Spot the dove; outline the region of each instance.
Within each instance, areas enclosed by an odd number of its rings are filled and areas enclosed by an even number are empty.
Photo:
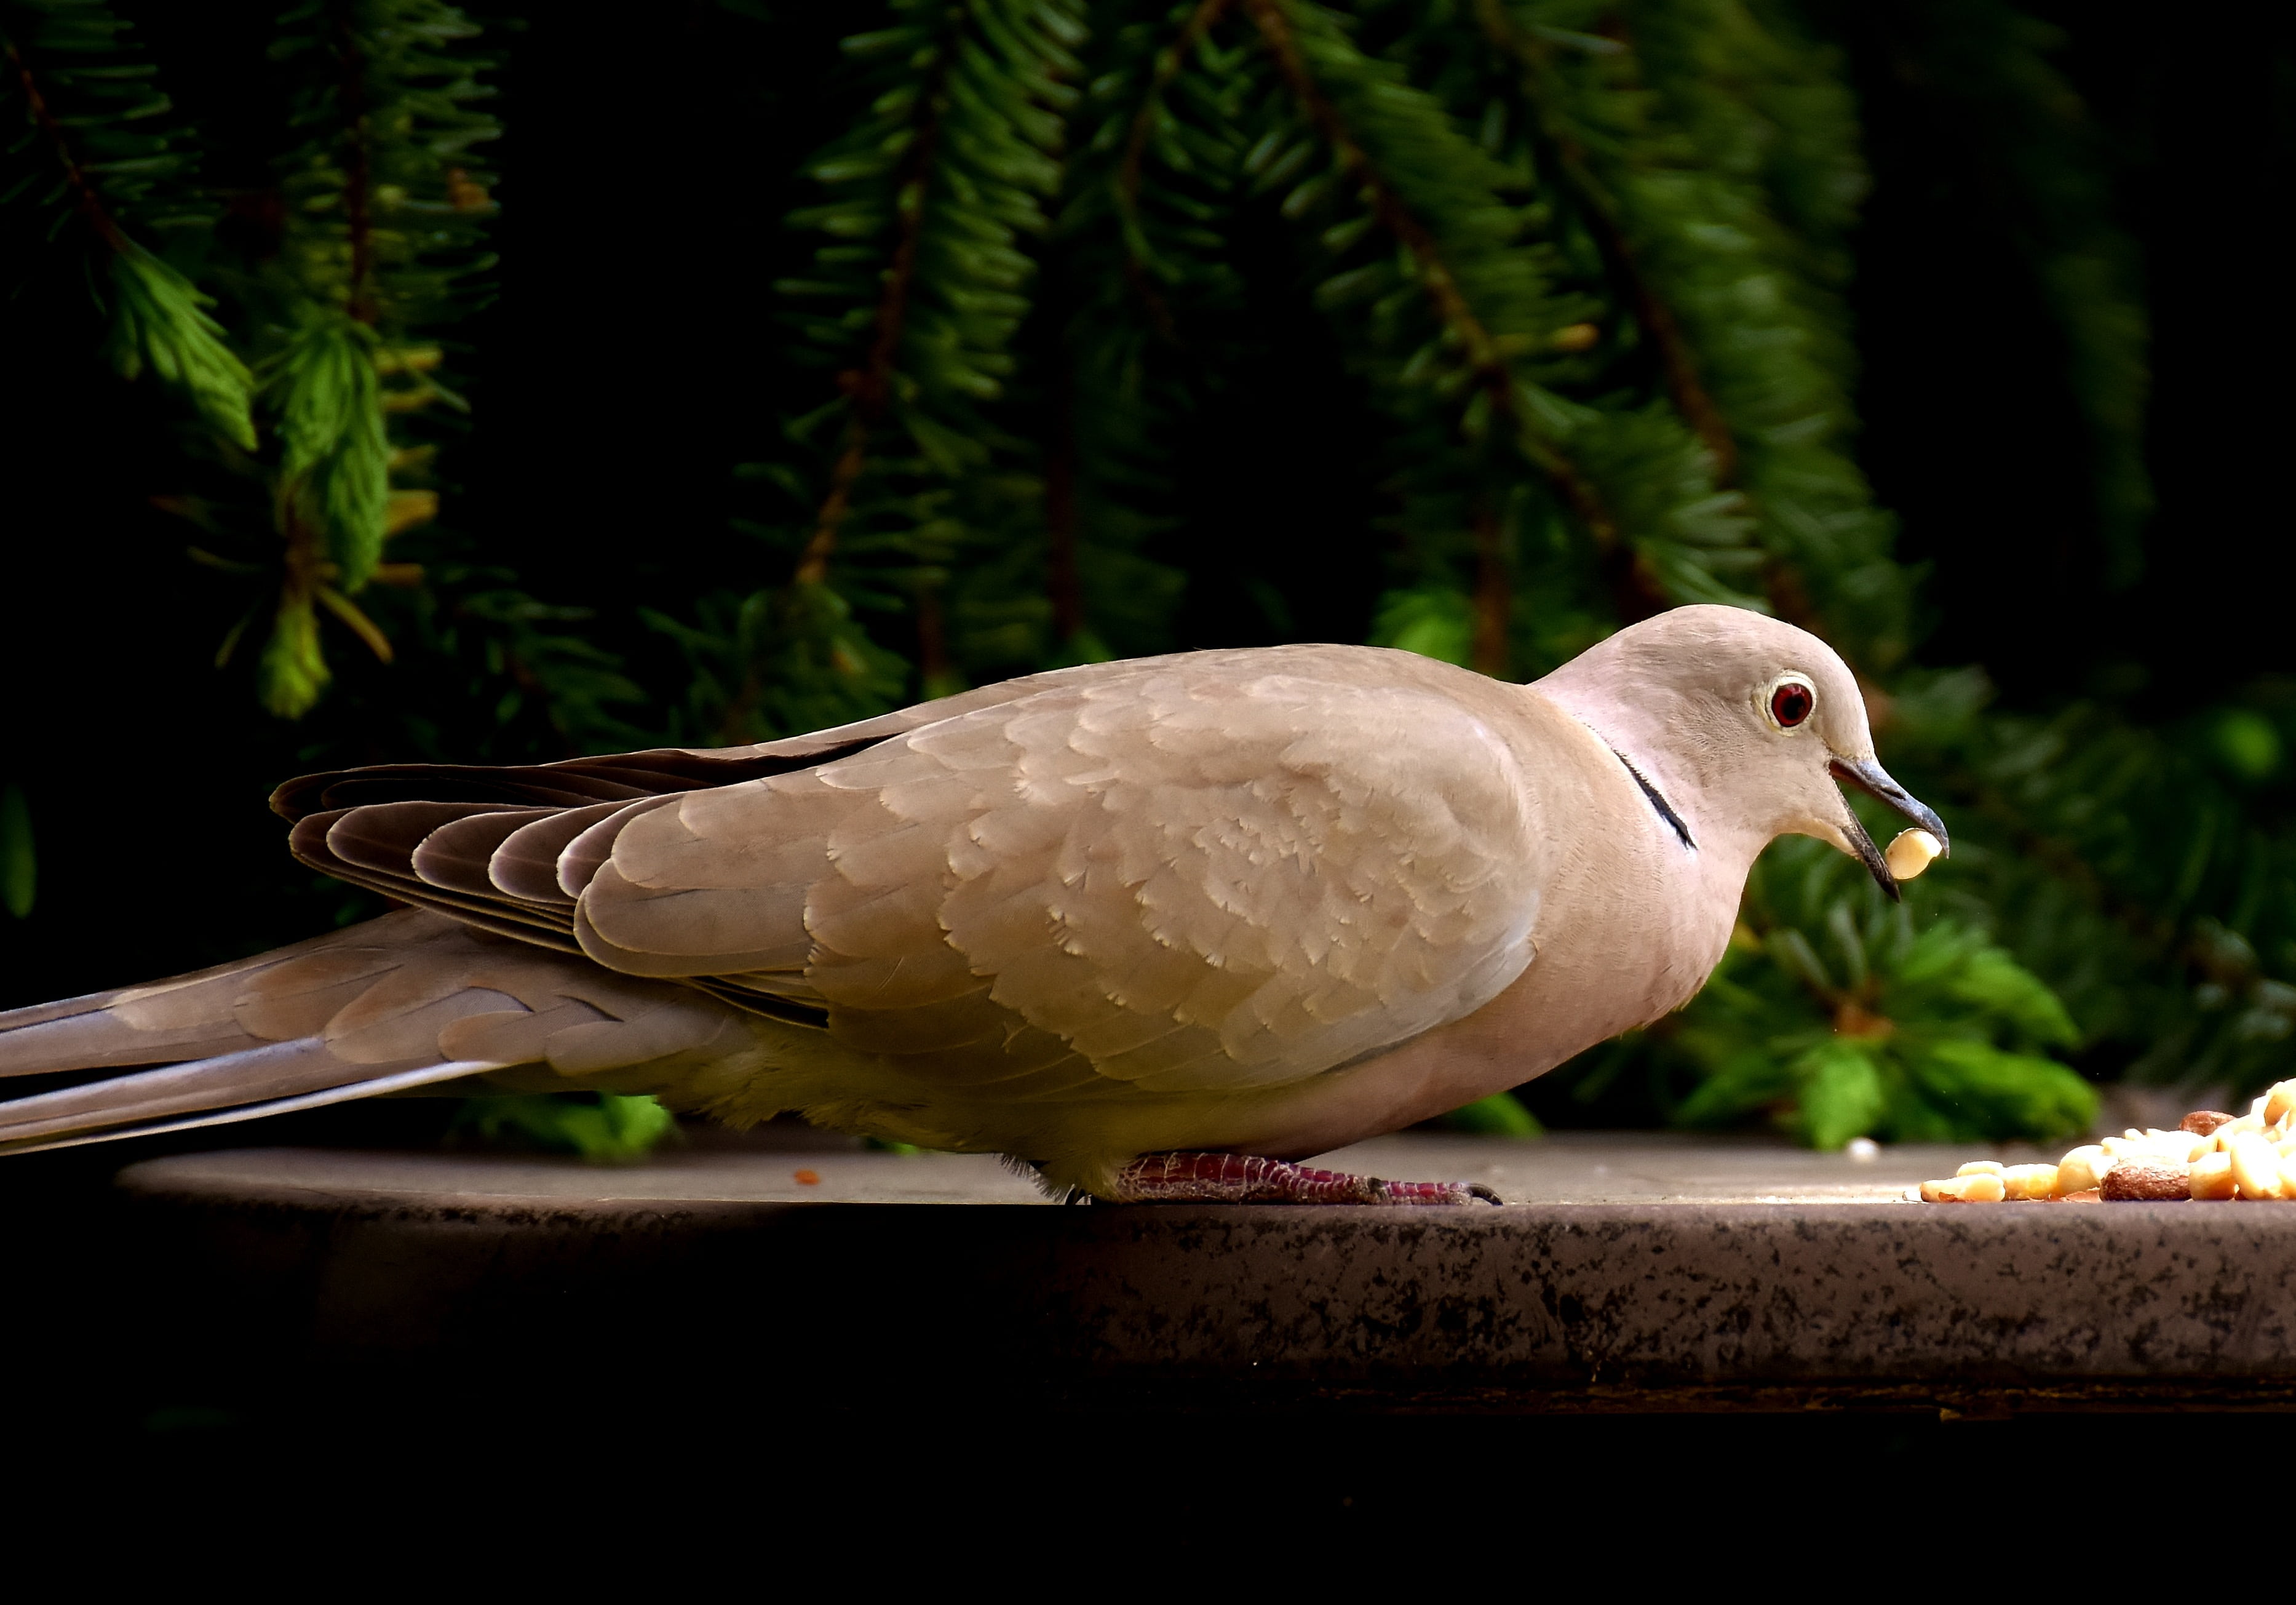
[[[1722,959],[1754,858],[1781,834],[1811,835],[1857,858],[1892,896],[1897,881],[1841,790],[1861,787],[1945,844],[1946,827],[1880,766],[1854,675],[1816,636],[1756,612],[1702,605],[1636,622],[1528,686],[1389,648],[1308,645],[1195,652],[1041,672],[817,733],[742,747],[657,750],[523,767],[373,766],[291,780],[273,795],[302,862],[408,906],[355,926],[201,973],[0,1015],[0,1074],[117,1071],[0,1103],[0,1153],[223,1124],[376,1094],[449,1087],[652,1094],[674,1110],[745,1126],[775,1115],[934,1149],[1001,1154],[1034,1168],[1049,1191],[1106,1199],[1467,1204],[1487,1189],[1352,1176],[1299,1162],[1513,1087],[1688,1001]]]

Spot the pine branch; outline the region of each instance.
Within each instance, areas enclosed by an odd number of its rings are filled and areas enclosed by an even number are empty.
[[[1326,141],[1341,170],[1363,186],[1376,218],[1411,257],[1418,279],[1439,321],[1464,350],[1465,362],[1492,415],[1506,424],[1527,454],[1546,473],[1588,531],[1598,549],[1608,553],[1619,545],[1617,524],[1597,489],[1518,403],[1516,375],[1463,291],[1432,232],[1404,204],[1384,176],[1372,162],[1308,66],[1284,0],[1240,0],[1308,119]]]
[[[1639,0],[1625,16],[1635,101],[1612,89],[1614,134],[1594,160],[1606,169],[1628,233],[1688,337],[1704,357],[1705,390],[1737,444],[1739,473],[1767,559],[1766,589],[1778,613],[1842,641],[1853,660],[1875,671],[1890,668],[1909,646],[1909,594],[1888,552],[1892,532],[1849,453],[1855,362],[1824,240],[1805,246],[1778,222],[1790,206],[1819,228],[1843,225],[1817,216],[1862,192],[1863,171],[1850,154],[1857,134],[1830,57],[1800,37],[1783,17],[1758,15],[1744,0]],[[1793,118],[1816,124],[1797,134]]]
[[[340,198],[349,260],[343,292],[345,314],[356,322],[373,327],[379,315],[375,301],[369,116],[366,56],[355,21],[355,5],[336,0],[327,8],[337,73],[335,88],[342,156]]]
[[[468,281],[493,263],[482,249],[483,221],[494,211],[486,174],[471,167],[471,150],[499,131],[475,104],[488,94],[477,78],[488,64],[459,54],[478,31],[456,10],[436,0],[309,0],[286,15],[272,54],[298,76],[293,124],[303,141],[281,162],[287,221],[277,258],[240,291],[265,338],[264,392],[281,446],[270,498],[281,550],[278,614],[258,674],[265,705],[284,717],[298,717],[314,704],[330,679],[315,607],[331,613],[385,662],[393,655],[382,630],[349,600],[376,577],[389,538],[436,514],[436,492],[391,489],[393,462],[427,466],[429,452],[395,453],[388,420],[437,403],[462,404],[438,379],[439,350],[413,342],[419,328],[452,318],[469,300]]]
[[[4,53],[25,101],[27,112],[46,140],[81,213],[96,234],[114,252],[124,253],[133,249],[103,205],[92,182],[82,169],[26,58],[13,41],[0,34],[0,53]]]
[[[1427,531],[1426,555],[1467,532],[1458,491],[1492,475],[1491,494],[1512,506],[1519,459],[1584,534],[1618,613],[1630,620],[1677,601],[1752,601],[1726,577],[1759,567],[1736,498],[1715,488],[1703,449],[1664,407],[1573,401],[1541,379],[1582,374],[1587,298],[1554,292],[1545,280],[1556,258],[1529,230],[1534,218],[1503,199],[1523,181],[1460,132],[1436,100],[1405,83],[1395,64],[1365,56],[1325,12],[1301,0],[1258,0],[1246,6],[1329,170],[1298,184],[1283,204],[1289,217],[1324,216],[1352,194],[1365,210],[1323,229],[1323,243],[1339,259],[1360,262],[1327,278],[1317,294],[1327,309],[1367,305],[1372,372],[1404,414],[1431,407],[1451,414],[1458,459],[1440,472],[1423,452],[1398,463],[1407,522]],[[1254,154],[1271,183],[1291,184],[1300,168],[1274,134]],[[1409,333],[1406,296],[1427,310],[1432,330]],[[1365,256],[1371,240],[1392,242],[1392,262]],[[1445,590],[1456,582],[1430,572],[1424,582]],[[1382,352],[1410,350],[1399,363]],[[1446,617],[1456,608],[1430,598]]]
[[[1520,67],[1544,170],[1552,176],[1599,250],[1609,279],[1620,289],[1644,335],[1656,349],[1673,404],[1712,456],[1717,485],[1734,487],[1738,471],[1736,438],[1700,378],[1698,360],[1671,308],[1643,268],[1620,215],[1619,206],[1591,170],[1587,148],[1560,108],[1561,92],[1551,78],[1555,45],[1520,29],[1503,0],[1475,0],[1474,13],[1485,36]]]
[[[1047,667],[1164,647],[1166,622],[1185,582],[1179,571],[1145,557],[1143,546],[1177,528],[1169,451],[1183,420],[1240,355],[1228,349],[1242,292],[1221,231],[1244,197],[1240,165],[1250,141],[1240,122],[1253,95],[1251,52],[1218,45],[1211,30],[1231,8],[1228,0],[1188,0],[1110,33],[1093,65],[1088,129],[1078,139],[1042,315],[1057,335],[1047,384],[1045,589],[1051,611],[1049,640],[1033,665]]]
[[[1847,103],[1832,58],[1745,0],[1636,0],[1621,11],[1603,0],[1476,0],[1476,30],[1498,51],[1469,52],[1448,23],[1407,32],[1391,47],[1461,112],[1481,111],[1488,136],[1519,155],[1554,208],[1555,231],[1567,254],[1591,257],[1595,292],[1619,309],[1618,326],[1592,351],[1615,383],[1651,383],[1709,452],[1714,482],[1740,491],[1761,553],[1762,586],[1775,612],[1832,634],[1870,668],[1886,668],[1907,646],[1907,590],[1887,555],[1890,531],[1849,453],[1850,348],[1833,287],[1841,275],[1839,238],[1861,182]],[[1781,216],[1792,216],[1805,236],[1781,227]]]
[[[1058,151],[1082,33],[1074,0],[969,0],[957,6],[900,0],[896,28],[845,40],[847,54],[865,63],[871,112],[808,164],[830,198],[791,216],[792,225],[827,235],[809,276],[780,284],[806,358],[835,373],[835,398],[784,430],[801,460],[759,470],[807,505],[786,586],[712,609],[734,631],[685,629],[678,638],[711,656],[713,687],[696,716],[726,738],[849,720],[898,695],[905,665],[863,629],[857,608],[888,613],[940,603],[947,566],[957,552],[1008,549],[1028,532],[1041,540],[1041,489],[1025,471],[1025,450],[997,421],[1034,268],[1023,243],[1046,229],[1043,202],[1059,185]],[[920,618],[915,640],[929,658],[954,644]],[[800,458],[824,435],[833,439],[817,469]]]
[[[1141,212],[1141,193],[1146,158],[1153,131],[1166,111],[1167,94],[1189,57],[1232,8],[1235,0],[1199,0],[1169,45],[1157,54],[1149,83],[1132,118],[1117,171],[1114,192],[1127,249],[1122,259],[1126,281],[1146,309],[1156,332],[1168,342],[1177,338],[1175,323],[1165,296],[1144,268],[1152,255]]]
[[[867,463],[870,435],[882,420],[890,399],[916,270],[919,243],[925,218],[925,194],[944,111],[947,52],[936,54],[914,94],[915,117],[906,130],[907,149],[893,177],[896,236],[873,322],[874,336],[863,366],[840,374],[839,385],[850,402],[845,443],[831,474],[830,488],[791,577],[798,585],[817,585],[825,580],[839,531],[849,510],[853,492]]]
[[[132,381],[148,366],[164,385],[182,395],[208,426],[235,446],[252,448],[251,377],[206,309],[213,304],[180,270],[138,243],[134,230],[202,230],[212,223],[212,210],[193,193],[193,163],[182,149],[185,136],[160,120],[172,107],[151,87],[153,70],[125,40],[127,29],[99,0],[14,0],[0,11],[1,103],[10,88],[21,100],[29,132],[7,154],[24,169],[12,179],[0,166],[0,202],[22,200],[41,187],[33,149],[44,149],[57,176],[32,204],[63,208],[48,230],[51,240],[76,216],[105,254],[110,320],[104,348],[116,370]]]

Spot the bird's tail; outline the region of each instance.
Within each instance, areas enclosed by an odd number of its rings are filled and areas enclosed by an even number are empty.
[[[258,957],[172,979],[0,1014],[0,1079],[80,1071],[126,1070],[0,1102],[0,1156],[219,1124],[438,1083],[516,1066],[554,1064],[569,1078],[706,1045],[719,1032],[728,1010],[689,989],[611,975],[585,961],[475,932],[437,914],[408,910]]]

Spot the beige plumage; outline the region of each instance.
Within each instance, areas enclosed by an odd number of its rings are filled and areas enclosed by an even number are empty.
[[[472,1075],[512,1087],[642,1091],[740,1124],[792,1109],[823,1124],[939,1148],[1007,1153],[1039,1165],[1049,1183],[1119,1198],[1153,1192],[1141,1156],[1196,1150],[1293,1159],[1424,1118],[1536,1075],[1584,1047],[1680,1006],[1719,960],[1751,860],[1778,833],[1816,834],[1890,877],[1834,784],[1841,777],[1877,791],[1942,839],[1943,827],[1879,770],[1852,676],[1815,637],[1749,612],[1695,606],[1634,626],[1529,687],[1394,651],[1311,646],[1185,654],[1037,674],[841,728],[756,747],[637,753],[516,770],[390,766],[291,782],[275,798],[304,860],[417,907],[201,975],[0,1016],[0,1074],[184,1061],[0,1105],[0,1145],[20,1148],[252,1115]]]

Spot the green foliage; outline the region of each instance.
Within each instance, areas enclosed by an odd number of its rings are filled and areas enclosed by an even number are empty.
[[[736,598],[726,593],[703,598],[698,623],[689,624],[649,610],[648,621],[684,648],[692,679],[677,728],[691,739],[730,742],[832,727],[894,705],[906,684],[906,663],[896,654],[877,645],[853,617],[851,604],[824,580],[804,580]]]
[[[2282,725],[2259,708],[2218,708],[2162,730],[2137,728],[2095,702],[2075,703],[2045,718],[1990,710],[1991,689],[1980,673],[1964,671],[1911,680],[1896,704],[1903,770],[1932,777],[1942,806],[1956,806],[1956,873],[1939,888],[1957,901],[1962,918],[1991,921],[2002,939],[2055,985],[2085,1027],[2085,1042],[2142,1082],[2259,1088],[2281,1073],[2296,1019],[2296,840],[2258,818],[2251,794],[2283,742]]]
[[[12,783],[0,789],[0,902],[16,920],[27,919],[33,910],[37,888],[37,858],[29,802],[21,786]]]
[[[492,94],[480,78],[493,63],[469,54],[480,31],[458,9],[437,0],[306,0],[283,14],[270,55],[289,75],[293,97],[289,127],[299,140],[278,162],[287,216],[280,262],[299,299],[334,309],[390,336],[442,321],[465,309],[479,293],[472,280],[495,263],[485,248],[486,223],[495,210],[480,146],[499,136],[499,126],[480,106]]]
[[[45,219],[45,236],[109,259],[90,283],[102,285],[110,303],[104,348],[115,369],[132,381],[145,370],[184,398],[209,428],[242,448],[253,448],[250,375],[206,309],[214,303],[146,243],[193,253],[214,221],[215,209],[197,190],[189,138],[170,121],[171,103],[155,88],[155,69],[127,38],[127,29],[101,0],[12,0],[0,9],[0,48],[7,70],[0,81],[0,116],[21,116],[0,158],[0,204]]]
[[[576,1156],[594,1163],[624,1163],[641,1159],[660,1146],[675,1130],[674,1116],[652,1097],[571,1093],[484,1095],[463,1100],[452,1130],[462,1140]]]
[[[206,310],[215,303],[169,265],[132,243],[113,252],[111,273],[114,300],[106,349],[114,366],[126,379],[134,380],[148,367],[161,383],[184,395],[202,421],[232,444],[251,450],[257,443],[250,412],[250,374],[226,342],[223,329]]]
[[[1469,1134],[1531,1140],[1544,1135],[1544,1127],[1513,1094],[1503,1092],[1472,1102],[1443,1116],[1439,1123],[1444,1128]]]
[[[348,593],[363,588],[381,555],[389,494],[389,445],[373,356],[374,336],[366,325],[342,313],[314,312],[279,356],[268,388],[281,445],[279,494],[290,506],[284,515],[293,526],[315,531],[340,588]]]
[[[1885,902],[1854,862],[1817,844],[1794,839],[1771,849],[1750,883],[1739,935],[1722,968],[1666,1035],[1666,1049],[1684,1055],[1704,1078],[1675,1114],[1683,1125],[1724,1125],[1759,1113],[1816,1148],[1835,1148],[1861,1134],[1903,1141],[2059,1138],[2085,1130],[2097,1113],[2095,1091],[2046,1052],[2073,1046],[2080,1033],[2054,992],[1980,933],[1947,918],[1917,926],[1915,906]]]
[[[1045,202],[1059,185],[1062,115],[1074,102],[1082,8],[1072,0],[895,0],[892,27],[846,38],[843,52],[858,65],[867,112],[807,164],[826,198],[791,215],[791,226],[821,237],[808,270],[775,286],[789,306],[794,361],[823,372],[823,395],[783,426],[789,457],[753,471],[783,494],[783,516],[750,527],[791,568],[785,585],[709,603],[699,625],[668,626],[691,650],[697,672],[696,723],[728,741],[840,722],[883,709],[900,695],[903,663],[857,623],[857,610],[890,619],[917,613],[919,677],[938,691],[961,684],[940,625],[953,564],[994,563],[1041,520],[1042,490],[1025,447],[997,426],[990,413],[1015,370],[1013,341],[1030,309],[1031,244],[1049,231]]]
[[[1472,663],[1477,624],[1472,597],[1456,588],[1431,587],[1388,592],[1382,598],[1372,630],[1373,642],[1463,666]]]
[[[1739,498],[1717,487],[1710,455],[1662,400],[1616,388],[1601,333],[1606,287],[1570,281],[1568,242],[1538,201],[1532,153],[1504,133],[1509,118],[1527,115],[1504,88],[1481,108],[1480,139],[1433,95],[1410,87],[1402,65],[1361,53],[1332,14],[1315,5],[1247,5],[1300,108],[1290,139],[1313,152],[1303,165],[1285,144],[1262,140],[1264,188],[1283,190],[1283,215],[1316,229],[1326,257],[1316,298],[1333,315],[1393,424],[1405,560],[1414,581],[1386,611],[1457,610],[1456,597],[1474,593],[1479,645],[1467,660],[1496,673],[1511,666],[1511,609],[1494,601],[1503,590],[1588,582],[1589,564],[1640,609],[1680,600],[1757,603],[1746,588],[1759,564]],[[1551,575],[1522,549],[1531,530],[1576,556],[1582,572]]]
[[[229,660],[250,624],[263,628],[256,680],[263,704],[285,718],[308,712],[332,679],[319,614],[335,617],[387,662],[391,652],[383,632],[351,599],[376,576],[387,539],[432,516],[435,491],[390,486],[394,466],[417,477],[429,468],[427,449],[393,446],[388,417],[460,400],[436,378],[440,352],[414,338],[472,302],[472,279],[492,263],[480,248],[492,175],[473,166],[472,148],[498,131],[475,104],[486,94],[463,49],[477,30],[438,0],[324,0],[287,12],[269,53],[291,104],[277,192],[253,211],[272,220],[227,250],[213,229],[217,207],[196,188],[183,133],[166,128],[167,99],[151,93],[152,67],[129,59],[105,8],[72,0],[22,0],[48,22],[8,44],[32,129],[11,157],[46,158],[64,176],[37,193],[62,224],[76,215],[111,256],[111,322],[106,343],[115,366],[131,379],[144,369],[188,396],[216,440],[210,455],[241,482],[210,498],[171,499],[225,549],[202,559],[256,580],[264,591],[227,638],[220,659]],[[223,292],[219,298],[128,235],[136,227],[168,232],[172,249]],[[226,325],[259,377],[259,387],[226,342]]]
[[[263,646],[258,673],[265,708],[282,718],[297,718],[316,703],[332,678],[318,637],[318,621],[308,597],[287,594],[281,597],[271,631]],[[226,651],[235,643],[236,635],[226,639]]]
[[[381,630],[351,600],[376,573],[387,538],[435,513],[435,492],[392,492],[390,413],[414,414],[434,403],[462,404],[437,378],[438,350],[413,343],[418,332],[460,315],[475,298],[470,280],[494,262],[482,248],[493,175],[475,167],[474,148],[500,132],[477,103],[488,96],[477,76],[488,64],[463,54],[478,32],[455,8],[432,0],[309,0],[284,13],[270,54],[291,84],[292,148],[279,157],[281,222],[275,250],[237,280],[280,449],[267,476],[279,553],[278,606],[257,676],[266,706],[291,719],[308,711],[330,679],[316,609],[333,614],[386,662],[392,654]],[[428,465],[427,454],[407,453],[409,466]]]

